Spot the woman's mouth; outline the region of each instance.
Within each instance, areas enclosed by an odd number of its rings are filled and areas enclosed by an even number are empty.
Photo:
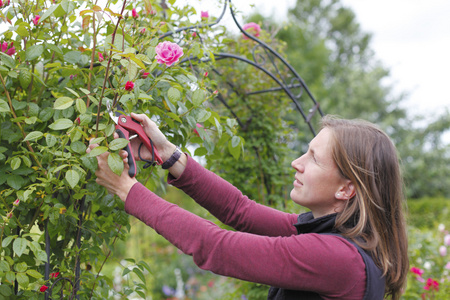
[[[295,187],[299,187],[303,186],[303,183],[296,178],[295,179],[295,180],[293,184]]]

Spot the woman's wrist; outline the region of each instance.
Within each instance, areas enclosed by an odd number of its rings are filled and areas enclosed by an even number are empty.
[[[118,186],[115,192],[116,195],[124,202],[125,202],[131,189],[138,181],[134,178],[129,178],[129,180],[127,180]]]

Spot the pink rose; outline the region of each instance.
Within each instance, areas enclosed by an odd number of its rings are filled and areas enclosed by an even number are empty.
[[[20,202],[20,200],[18,199],[16,199],[13,204],[13,206],[18,206]]]
[[[204,77],[208,77],[208,72],[205,72],[204,75]]]
[[[3,2],[0,0],[0,7],[3,7]]]
[[[450,262],[448,262],[444,268],[447,269],[449,269],[450,271]]]
[[[198,123],[196,123],[197,128],[204,128],[204,126]],[[196,134],[198,137],[199,135],[199,134],[197,130],[198,129],[194,129],[193,131],[195,135]]]
[[[420,276],[423,275],[424,271],[422,269],[414,267],[413,266],[410,270],[411,272]]]
[[[135,18],[139,17],[139,15],[134,7],[132,10],[132,17]]]
[[[16,53],[15,47],[13,46],[13,42],[10,43],[8,47],[8,43],[6,41],[1,44],[1,51],[6,54],[11,56]]]
[[[201,18],[204,19],[208,19],[209,17],[209,12],[207,11],[201,11]]]
[[[127,81],[125,85],[125,90],[130,91],[132,91],[134,89],[134,85],[136,85],[131,81]]]
[[[446,234],[448,235],[445,235],[444,240],[444,245],[449,246],[450,246],[450,234]]]
[[[145,34],[146,28],[141,28],[143,29],[139,29],[141,30],[139,31],[141,34]]]
[[[192,36],[194,39],[197,35],[197,33],[195,32],[194,33],[193,31]]]
[[[60,273],[58,272],[53,272],[55,273],[51,273],[50,276],[51,278],[55,278],[59,276]]]
[[[38,15],[36,15],[33,20],[34,25],[37,26],[39,22],[40,16]]]
[[[253,22],[251,22],[246,24],[242,27],[244,31],[248,31],[249,34],[255,36],[255,37],[259,37],[260,36],[261,28],[259,25]],[[245,39],[249,39],[247,36],[243,35],[244,40]]]
[[[183,50],[178,44],[167,41],[166,41],[159,43],[155,48],[155,50],[157,54],[155,57],[156,58],[158,63],[162,64],[166,64],[168,67],[178,62],[180,57],[184,55]]]
[[[141,77],[141,78],[146,79],[150,73],[148,72],[144,72]]]
[[[442,256],[446,256],[447,254],[447,250],[446,246],[440,246],[439,251],[440,255]]]
[[[103,57],[102,53],[98,52],[98,58],[99,62],[100,62],[104,61],[104,57]]]
[[[428,279],[425,286],[424,285],[424,289],[429,290],[434,290],[439,291],[439,282],[436,282],[438,281],[431,279],[433,278],[428,278]]]

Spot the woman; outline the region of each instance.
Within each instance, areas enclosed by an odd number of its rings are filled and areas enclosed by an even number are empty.
[[[168,182],[181,189],[223,222],[237,231],[223,230],[214,224],[165,201],[128,176],[127,163],[121,177],[114,174],[107,165],[107,153],[98,156],[97,182],[124,200],[126,212],[135,216],[154,229],[186,254],[193,256],[194,262],[201,268],[222,275],[272,286],[267,299],[382,299],[386,296],[398,300],[405,282],[408,268],[407,241],[403,209],[402,183],[396,149],[386,134],[371,124],[363,121],[341,120],[329,117],[323,119],[321,132],[311,141],[307,152],[291,163],[296,172],[291,197],[294,202],[308,208],[310,212],[299,215],[281,212],[250,200],[229,183],[202,167],[187,155],[179,153],[146,115],[131,115],[143,125],[144,130],[153,141],[169,171]],[[152,158],[148,152],[140,154],[146,158]],[[133,140],[132,146],[136,151],[138,147]],[[126,151],[121,154],[126,162]],[[96,146],[90,145],[88,152]]]

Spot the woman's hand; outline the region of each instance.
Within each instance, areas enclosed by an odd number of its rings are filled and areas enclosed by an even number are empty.
[[[118,196],[124,203],[126,199],[129,192],[132,187],[137,181],[135,178],[131,178],[128,174],[129,165],[128,164],[127,151],[121,150],[119,154],[122,158],[124,162],[124,169],[121,175],[119,176],[112,171],[109,166],[107,160],[110,152],[106,152],[96,157],[98,162],[98,167],[95,173],[97,177],[96,182],[101,185],[107,188],[108,191]],[[98,146],[98,144],[90,144],[85,153],[90,153],[91,150]]]
[[[177,147],[169,141],[159,129],[155,122],[152,121],[147,115],[143,114],[139,114],[131,113],[131,117],[142,124],[144,131],[147,135],[152,141],[158,152],[163,162],[167,161],[171,157]],[[181,155],[178,161],[170,169],[169,167],[169,172],[177,179],[183,172],[185,168],[187,163],[187,159],[186,155]],[[138,150],[141,143],[139,139],[133,139],[130,141],[133,152],[135,159],[139,159]],[[152,152],[145,147],[141,147],[141,156],[143,159],[150,160],[152,159],[151,153]]]
[[[157,150],[162,160],[165,161],[170,158],[176,147],[175,145],[168,141],[164,135],[159,129],[155,122],[152,121],[147,115],[143,114],[139,114],[131,113],[131,117],[137,121],[140,122],[146,135],[152,140],[154,146]],[[136,160],[139,160],[139,156],[138,151],[141,141],[137,138],[130,140],[131,147]],[[140,154],[143,159],[150,160],[152,159],[151,151],[144,146],[141,149]]]

